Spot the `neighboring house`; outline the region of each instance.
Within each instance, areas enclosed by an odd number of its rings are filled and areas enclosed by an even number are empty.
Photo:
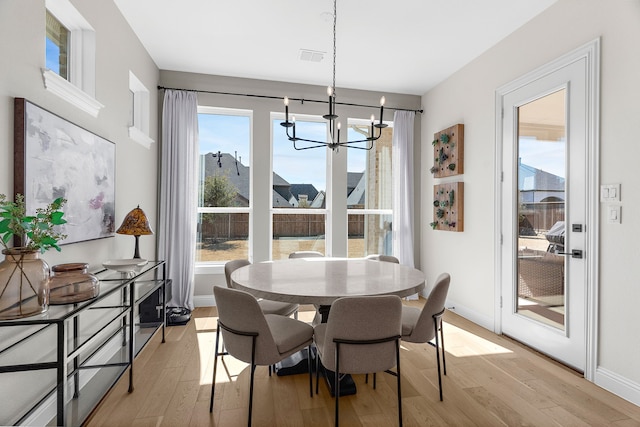
[[[527,165],[519,162],[518,180],[519,180],[518,186],[520,193],[520,203],[534,203],[556,201],[564,201],[565,197],[565,178],[550,173]]]
[[[365,178],[365,174],[363,173],[348,172],[347,177],[347,208],[364,208],[365,204],[366,185]]]
[[[250,167],[243,165],[240,160],[228,153],[208,153],[200,156],[203,167],[205,177],[218,174],[227,177],[232,185],[237,188],[236,206],[244,207],[249,206],[250,186]],[[313,184],[291,184],[274,172],[273,177],[273,190],[272,195],[274,207],[299,207],[301,199],[306,201],[308,208],[325,208],[325,192],[317,190]]]

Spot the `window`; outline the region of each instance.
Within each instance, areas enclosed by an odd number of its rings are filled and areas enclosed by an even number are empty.
[[[393,221],[392,208],[392,143],[393,129],[390,123],[389,127],[382,129],[382,137],[375,142],[372,150],[349,149],[347,153],[347,201],[348,223],[348,257],[361,257],[371,254],[379,254],[392,255],[392,225]],[[370,135],[370,122],[350,119],[348,129],[349,140],[361,139]]]
[[[104,106],[95,99],[95,32],[91,26],[68,0],[45,0],[47,12],[45,26],[45,41],[46,49],[45,66],[43,73],[45,88],[96,118]]]
[[[59,22],[48,10],[46,13],[46,67],[62,77],[68,80],[68,52],[69,48],[68,44],[70,31]]]
[[[297,151],[286,137],[285,130],[280,124],[284,118],[272,119],[273,162],[272,207],[273,217],[272,228],[272,259],[286,259],[291,252],[303,250],[315,250],[326,254],[325,235],[326,212],[327,148],[319,148]],[[327,137],[327,123],[322,118],[310,117],[297,117],[296,128],[300,135],[307,135],[316,140],[324,141]]]
[[[148,135],[149,131],[150,99],[149,92],[139,79],[131,72],[129,74],[129,100],[130,104],[129,125],[129,137],[147,148],[154,142]]]
[[[231,259],[250,258],[249,218],[251,213],[251,161],[250,157],[252,118],[252,111],[213,108],[200,106],[198,110],[199,132],[199,192],[196,258],[196,263],[223,263]]]

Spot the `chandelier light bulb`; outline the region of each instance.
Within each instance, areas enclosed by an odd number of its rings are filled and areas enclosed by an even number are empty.
[[[384,105],[386,101],[386,100],[385,96],[382,96],[380,100],[380,105],[383,106],[384,106]]]
[[[285,96],[284,99],[284,105],[287,106],[289,105],[289,100],[287,96]]]

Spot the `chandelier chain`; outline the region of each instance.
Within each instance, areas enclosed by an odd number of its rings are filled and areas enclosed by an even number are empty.
[[[334,0],[333,23],[333,76],[332,85],[333,95],[335,98],[336,82],[336,38],[337,16],[337,0]]]

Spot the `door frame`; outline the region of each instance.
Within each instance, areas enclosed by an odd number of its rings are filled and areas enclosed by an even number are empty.
[[[587,103],[587,113],[585,134],[587,138],[587,162],[586,202],[587,208],[585,230],[586,234],[585,255],[586,268],[585,347],[585,365],[584,376],[587,380],[594,381],[597,364],[598,330],[599,248],[599,153],[600,57],[600,37],[510,82],[498,88],[495,93],[495,137],[496,135],[494,190],[495,197],[494,216],[494,274],[495,280],[494,325],[494,332],[502,334],[502,281],[512,279],[502,277],[502,214],[504,173],[502,169],[503,153],[503,127],[504,105],[503,100],[505,95],[578,60],[585,59],[587,85],[586,89]]]

